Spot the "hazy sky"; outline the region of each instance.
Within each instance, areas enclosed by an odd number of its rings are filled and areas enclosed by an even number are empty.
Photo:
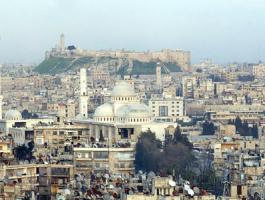
[[[211,58],[215,61],[220,63],[237,61],[242,62],[246,61],[253,62],[261,60],[265,61],[265,0],[0,0],[0,63],[11,62],[39,62],[43,59],[45,50],[49,50],[58,42],[59,34],[63,32],[66,38],[66,44],[72,44],[85,49],[118,49],[123,48],[133,50],[157,50],[165,48],[190,50],[192,54],[192,63],[197,62],[204,58]]]

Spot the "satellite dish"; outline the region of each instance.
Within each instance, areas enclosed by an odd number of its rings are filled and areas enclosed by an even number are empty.
[[[65,195],[71,195],[71,191],[69,189],[65,189],[64,192]]]
[[[110,178],[109,174],[105,174],[104,176],[107,180],[108,179]]]
[[[115,187],[114,186],[110,184],[109,187],[109,189],[114,189]]]
[[[65,197],[63,195],[59,195],[56,199],[57,200],[65,200]]]

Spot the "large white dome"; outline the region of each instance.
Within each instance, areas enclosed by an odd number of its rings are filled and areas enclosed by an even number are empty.
[[[113,117],[114,115],[113,109],[113,105],[109,103],[106,103],[98,107],[97,107],[96,111],[95,109],[94,117]]]
[[[16,110],[10,109],[12,110],[8,110],[5,114],[5,119],[8,120],[21,120],[22,118],[22,116],[20,112]]]
[[[127,97],[136,96],[136,94],[135,94],[133,86],[126,82],[122,81],[123,82],[117,82],[112,91],[111,96],[116,97]]]

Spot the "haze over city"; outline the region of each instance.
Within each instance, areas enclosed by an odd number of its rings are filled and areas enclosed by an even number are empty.
[[[0,200],[182,200],[265,200],[265,25],[265,0],[0,0]]]
[[[107,0],[80,0],[76,1],[60,0],[1,0],[0,5],[0,63],[14,62],[31,63],[40,63],[44,57],[44,51],[54,46],[60,33],[64,33],[66,38],[66,44],[73,44],[83,49],[124,49],[140,51],[168,49],[183,49],[192,52],[191,62],[195,63],[205,58],[212,58],[216,63],[239,62],[256,62],[260,60],[265,60],[265,30],[264,25],[265,17],[264,13],[265,7],[265,1],[253,0],[195,0],[180,1],[176,0],[135,0],[131,1],[115,0],[111,1]]]

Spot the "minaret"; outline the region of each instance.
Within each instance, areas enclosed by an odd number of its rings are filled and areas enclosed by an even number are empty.
[[[2,77],[1,78],[2,70],[2,66],[0,63],[0,119],[2,119],[2,102],[3,98],[2,93],[2,81],[1,83]]]
[[[63,52],[65,48],[65,40],[63,32],[60,36],[60,40],[59,47],[60,51]]]
[[[161,75],[161,66],[160,62],[157,62],[156,69],[156,83],[161,89],[162,84]]]
[[[87,85],[87,75],[86,68],[81,68],[80,71],[80,91],[79,108],[79,114],[83,115],[82,116],[82,118],[87,118],[88,116],[88,104]]]

